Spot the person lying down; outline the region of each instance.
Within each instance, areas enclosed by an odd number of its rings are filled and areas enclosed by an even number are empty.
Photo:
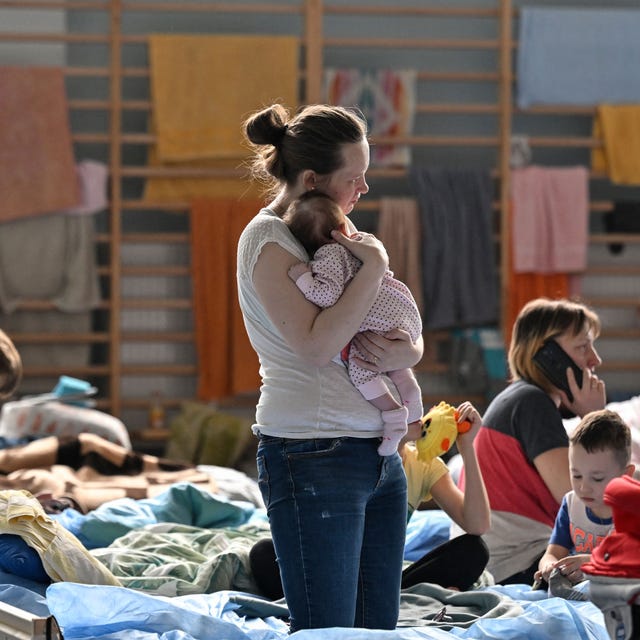
[[[70,506],[85,513],[108,501],[124,497],[139,499],[150,497],[165,489],[170,484],[177,482],[189,482],[206,485],[213,489],[214,480],[206,473],[198,471],[194,465],[130,451],[95,434],[81,433],[76,436],[65,438],[54,436],[37,439],[27,444],[0,449],[0,488],[11,489],[25,489],[39,499],[47,513],[57,513]]]

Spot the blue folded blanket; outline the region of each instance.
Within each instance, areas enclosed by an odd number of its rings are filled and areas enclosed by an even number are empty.
[[[38,553],[23,540],[20,536],[12,534],[0,534],[0,570],[4,571],[8,573],[40,583],[48,584],[52,581],[45,571],[42,562]]]
[[[522,7],[520,16],[519,45],[517,59],[517,102],[522,109],[537,104],[593,106],[605,102],[610,104],[640,102],[640,83],[637,78],[640,60],[640,9],[583,9],[543,7]]]

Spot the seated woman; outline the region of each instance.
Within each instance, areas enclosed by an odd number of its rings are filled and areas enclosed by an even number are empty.
[[[561,406],[580,416],[605,407],[605,386],[593,371],[602,363],[593,345],[600,331],[599,317],[585,305],[565,300],[536,299],[526,304],[516,318],[508,355],[511,383],[493,399],[483,417],[483,423],[475,442],[479,464],[485,481],[491,507],[491,528],[483,537],[491,552],[488,568],[497,583],[533,583],[540,559],[545,551],[562,498],[571,489],[568,456],[568,438],[562,419]],[[545,343],[554,339],[582,371],[582,385],[578,384],[573,369],[567,368],[566,377],[572,398],[549,379],[538,366],[534,357]],[[470,484],[467,471],[463,469],[460,479],[461,489]]]

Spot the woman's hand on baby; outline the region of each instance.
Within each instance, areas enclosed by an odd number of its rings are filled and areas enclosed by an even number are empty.
[[[362,232],[358,232],[349,237],[337,230],[333,230],[331,234],[334,240],[344,246],[357,258],[364,264],[374,266],[380,269],[381,275],[388,267],[388,256],[383,244],[372,234]]]
[[[398,370],[407,367],[406,363],[411,360],[415,347],[411,341],[411,337],[406,331],[399,329],[394,329],[383,335],[370,331],[358,333],[353,339],[359,351],[365,355],[365,359],[355,358],[356,362],[362,367],[369,370],[382,372]]]
[[[290,267],[288,274],[291,279],[295,282],[300,278],[303,274],[311,271],[311,269],[307,263],[299,262]]]

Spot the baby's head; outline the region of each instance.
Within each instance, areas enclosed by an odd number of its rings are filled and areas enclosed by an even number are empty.
[[[22,377],[23,368],[20,356],[12,340],[0,329],[0,401],[9,398],[18,386]]]
[[[569,457],[571,480],[572,487],[578,497],[592,510],[598,515],[605,517],[610,516],[610,509],[603,501],[604,490],[611,479],[625,474],[632,475],[634,471],[634,465],[630,464],[631,452],[631,433],[629,428],[617,413],[606,409],[589,413],[584,417],[570,436]]]
[[[339,205],[332,200],[330,196],[315,190],[309,190],[291,203],[284,215],[283,219],[295,237],[301,242],[308,254],[312,257],[319,247],[334,241],[330,232],[334,230],[346,231],[346,217]]]

